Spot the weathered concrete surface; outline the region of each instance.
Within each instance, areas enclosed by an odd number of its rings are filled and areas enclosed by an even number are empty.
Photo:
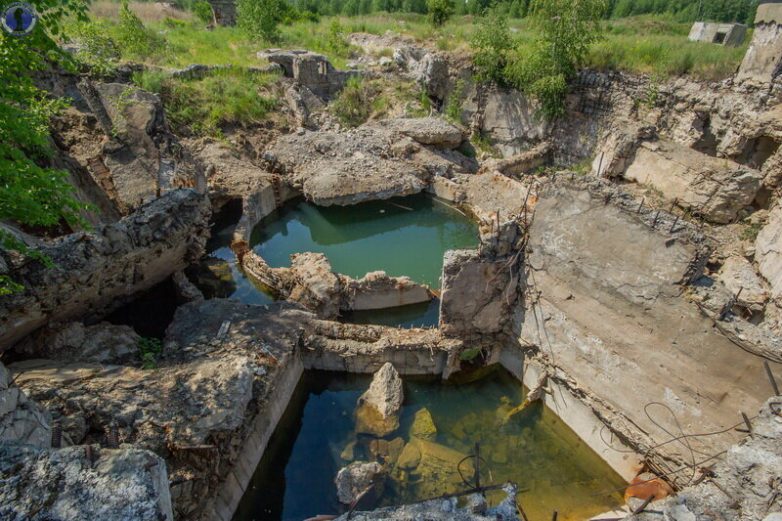
[[[743,60],[736,77],[736,81],[749,80],[764,83],[769,83],[782,71],[782,7],[775,3],[766,3],[758,6],[755,19],[753,38]]]
[[[440,313],[440,328],[444,334],[467,340],[468,344],[479,342],[481,337],[495,335],[503,332],[509,324],[518,294],[519,268],[511,259],[482,258],[478,252],[473,250],[450,250],[444,256]]]
[[[269,49],[256,54],[259,59],[265,59],[272,63],[278,64],[283,68],[285,76],[292,78],[318,96],[326,100],[331,99],[342,89],[349,78],[358,75],[358,71],[340,71],[334,68],[325,56],[305,50],[291,50]]]
[[[442,374],[449,356],[461,349],[462,341],[446,337],[440,331],[432,329],[405,329],[372,325],[345,324],[321,320],[316,320],[314,324],[314,330],[305,340],[305,348],[302,354],[305,368],[360,373],[375,373],[384,363],[389,362],[399,369],[402,374],[411,375],[437,375]]]
[[[628,521],[649,521],[663,519],[674,521],[685,521],[707,519],[764,520],[774,521],[782,515],[782,496],[779,492],[779,484],[782,480],[782,418],[779,413],[779,397],[767,401],[752,420],[753,434],[727,449],[726,454],[718,459],[713,469],[714,476],[697,485],[687,487],[675,496],[660,502],[653,502],[644,513],[627,517]]]
[[[340,502],[346,505],[350,505],[354,501],[358,499],[361,493],[365,491],[371,484],[374,489],[382,488],[382,484],[384,477],[384,473],[383,466],[376,462],[353,462],[339,471],[335,479],[335,483],[337,490],[337,496]]]
[[[79,321],[66,324],[47,325],[26,338],[14,347],[15,352],[23,354],[27,358],[44,358],[66,362],[77,361],[118,364],[131,364],[141,362],[138,345],[141,338],[131,327],[123,325],[114,325],[105,322],[90,326],[86,326]]]
[[[187,518],[215,511],[225,519],[229,519],[301,373],[301,361],[292,354],[300,338],[299,326],[312,316],[285,303],[264,308],[216,299],[190,303],[179,308],[169,329],[159,370],[143,370],[131,367],[80,362],[65,363],[46,360],[30,360],[10,366],[20,387],[47,407],[62,424],[64,444],[108,443],[112,423],[116,426],[119,441],[153,451],[168,461],[173,502],[177,516]]]
[[[246,274],[275,291],[288,300],[299,303],[322,318],[332,319],[338,317],[340,311],[376,309],[380,309],[430,301],[434,297],[428,287],[414,282],[409,277],[390,277],[384,271],[370,272],[360,279],[354,279],[348,276],[333,272],[330,263],[324,254],[308,252],[291,255],[291,268],[271,268],[255,251],[249,250],[241,252],[240,259]]]
[[[133,448],[110,450],[92,446],[89,454],[86,447],[73,447],[62,449],[42,449],[20,444],[0,444],[0,518],[10,521],[79,520],[92,519],[106,521],[157,521],[174,519],[172,510],[165,462],[152,452]]]
[[[695,22],[692,27],[688,36],[688,40],[730,46],[738,46],[743,43],[746,35],[747,28],[745,25],[736,23],[719,23]]]
[[[432,294],[426,286],[414,282],[408,277],[391,277],[382,271],[369,272],[360,279],[353,279],[340,274],[341,284],[344,289],[343,309],[356,310],[384,309],[394,307],[425,302],[432,300]]]
[[[755,254],[760,274],[767,280],[771,287],[771,297],[778,300],[782,295],[782,204],[778,204],[769,214],[768,223],[760,230],[755,243]]]
[[[474,171],[475,167],[468,159],[452,149],[461,132],[456,127],[435,118],[391,120],[366,124],[345,132],[326,131],[316,132],[303,131],[281,137],[270,146],[264,156],[271,171],[282,174],[291,186],[300,191],[310,200],[320,205],[344,205],[417,193],[424,189],[432,176]]]
[[[756,273],[753,265],[745,257],[731,256],[726,259],[719,271],[718,278],[732,295],[737,296],[737,303],[751,310],[756,311],[762,310],[769,297],[769,291],[767,286]]]
[[[760,359],[739,348],[713,328],[710,321],[700,315],[697,308],[682,297],[681,283],[690,280],[700,264],[698,249],[679,237],[651,230],[632,213],[606,201],[598,187],[551,185],[541,192],[531,233],[525,309],[518,317],[521,344],[536,346],[554,375],[559,369],[582,395],[592,396],[627,420],[628,430],[613,422],[608,426],[634,447],[647,448],[672,437],[666,431],[679,433],[676,420],[686,432],[718,431],[737,423],[736,410],[751,410],[758,406],[768,392]],[[711,454],[736,438],[731,432],[691,441],[694,448]],[[686,461],[690,454],[670,442],[654,452],[677,462]],[[676,419],[663,406],[651,405],[650,413],[660,427],[644,414],[649,402],[662,402],[676,415]],[[595,404],[598,415],[602,406]]]
[[[6,367],[0,362],[0,448],[3,444],[14,442],[34,447],[47,448],[51,446],[51,431],[48,414],[42,409],[20,389],[12,383],[11,375]]]
[[[760,187],[762,178],[760,172],[726,159],[714,158],[673,142],[659,141],[642,143],[637,150],[634,158],[624,173],[626,179],[650,186],[660,191],[666,199],[677,202],[680,207],[690,210],[701,215],[711,222],[726,223],[735,219],[739,211],[752,203]]]
[[[135,213],[115,223],[101,227],[90,233],[79,232],[57,239],[39,250],[52,260],[54,267],[48,268],[36,261],[25,259],[11,264],[10,277],[25,286],[24,292],[4,297],[0,303],[0,349],[5,348],[50,321],[62,321],[86,315],[103,316],[133,294],[152,287],[202,255],[207,233],[210,210],[206,197],[191,190],[184,189],[170,192],[141,208]]]
[[[550,131],[550,125],[539,113],[537,104],[521,92],[514,90],[481,85],[471,85],[462,105],[464,118],[470,122],[470,128],[475,132],[490,139],[491,143],[506,157],[521,153],[535,146],[545,139]]]
[[[83,163],[98,184],[102,186],[121,214],[126,215],[169,190],[185,187],[202,191],[205,187],[204,172],[167,128],[161,102],[158,96],[131,85],[119,83],[83,83],[80,87],[83,96],[103,130],[105,141],[99,153],[91,157],[85,157]],[[84,143],[82,148],[94,147],[95,143]]]

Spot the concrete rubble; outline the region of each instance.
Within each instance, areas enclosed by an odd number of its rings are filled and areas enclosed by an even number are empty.
[[[0,347],[6,347],[50,321],[61,321],[83,316],[101,317],[136,293],[152,287],[202,255],[207,233],[206,225],[211,214],[207,198],[193,190],[183,189],[170,192],[142,207],[134,213],[113,224],[103,226],[90,233],[80,232],[60,238],[42,247],[40,251],[51,259],[52,269],[30,258],[14,258],[10,264],[9,274],[25,286],[25,291],[3,298],[0,305]]]
[[[780,372],[782,337],[782,95],[779,85],[779,4],[760,5],[752,43],[736,78],[709,84],[682,77],[664,82],[615,72],[581,71],[569,87],[566,117],[543,121],[533,100],[513,89],[475,83],[465,60],[395,35],[351,35],[369,75],[401,75],[418,83],[437,109],[459,95],[461,125],[440,117],[380,119],[346,131],[321,114],[356,71],[337,71],[322,54],[270,49],[258,54],[284,73],[279,88],[288,104],[285,121],[218,140],[180,140],[169,131],[159,97],[123,82],[68,84],[80,99],[53,124],[59,160],[69,171],[80,199],[94,203],[96,230],[44,240],[7,227],[51,259],[52,267],[19,253],[0,251],[0,273],[22,284],[24,291],[0,298],[0,348],[11,360],[0,368],[0,517],[11,519],[231,519],[305,369],[375,374],[357,406],[355,436],[338,452],[346,465],[335,477],[339,502],[352,504],[372,483],[378,496],[384,485],[417,481],[419,495],[443,498],[424,502],[400,492],[407,505],[353,513],[350,519],[516,520],[516,488],[508,483],[504,502],[490,508],[483,497],[469,497],[464,508],[449,493],[462,484],[465,454],[439,443],[437,426],[426,408],[416,411],[408,432],[399,432],[404,375],[452,375],[499,363],[535,392],[528,395],[549,408],[622,477],[635,483],[625,494],[632,509],[643,499],[632,491],[649,482],[669,496],[626,519],[688,521],[710,518],[775,521],[781,511],[780,404],[764,374]],[[289,268],[272,268],[250,248],[254,227],[289,200],[301,196],[319,205],[348,205],[425,191],[477,221],[480,247],[444,254],[438,328],[411,329],[337,322],[346,311],[379,309],[431,301],[436,292],[410,279],[373,271],[358,279],[334,272],[325,254],[297,252]],[[242,207],[231,245],[242,273],[275,291],[280,301],[258,307],[221,298],[235,291],[231,265],[204,256],[212,209]],[[159,344],[129,326],[100,322],[115,309],[170,278],[175,293],[173,318]],[[475,159],[470,134],[490,145]],[[223,22],[232,21],[231,6],[215,2]],[[204,73],[195,66],[178,72],[186,77]]]

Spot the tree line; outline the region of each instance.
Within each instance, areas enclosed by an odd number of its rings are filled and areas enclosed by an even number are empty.
[[[667,15],[678,21],[689,22],[700,20],[728,22],[752,23],[759,0],[610,0],[605,16],[609,18],[618,18],[636,15],[649,14]],[[345,15],[350,16],[369,14],[377,12],[430,14],[427,0],[290,0],[291,5],[301,12],[313,16]],[[493,6],[502,14],[515,18],[522,18],[529,15],[531,0],[452,0],[452,11],[454,15],[480,14]]]

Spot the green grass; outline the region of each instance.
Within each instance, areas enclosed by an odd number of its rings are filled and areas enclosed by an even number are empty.
[[[174,131],[181,135],[206,136],[221,136],[224,129],[231,126],[246,126],[262,122],[277,103],[277,97],[273,92],[273,86],[279,76],[275,74],[262,74],[250,73],[241,69],[220,70],[202,79],[192,80],[172,78],[161,71],[147,71],[134,75],[134,80],[141,88],[159,93],[166,109],[166,116]]]
[[[442,50],[463,53],[469,52],[469,43],[475,28],[473,16],[452,17],[442,28],[433,28],[424,15],[379,13],[360,17],[324,17],[318,22],[301,21],[280,27],[282,42],[274,43],[250,40],[236,28],[219,27],[208,32],[199,21],[162,19],[147,22],[148,27],[165,38],[168,51],[143,59],[146,63],[166,67],[182,67],[193,63],[210,64],[258,65],[257,51],[267,47],[305,48],[327,55],[337,67],[346,67],[347,60],[358,51],[347,44],[347,36],[354,31],[382,35],[389,31],[408,36]],[[585,65],[589,67],[652,74],[662,79],[683,75],[709,80],[723,79],[733,74],[740,63],[748,45],[736,48],[687,41],[689,24],[676,22],[665,17],[645,15],[605,22],[604,38],[593,47]],[[536,33],[527,20],[508,21],[518,53],[530,52]],[[109,36],[116,34],[116,23],[105,19],[101,28]]]

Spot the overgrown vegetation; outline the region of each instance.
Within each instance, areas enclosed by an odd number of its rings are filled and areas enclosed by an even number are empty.
[[[166,42],[164,38],[156,32],[146,27],[140,19],[130,8],[127,0],[123,0],[119,12],[119,21],[116,33],[116,38],[117,42],[122,49],[125,56],[136,59],[142,59],[165,52],[166,48]]]
[[[607,0],[582,0],[575,2],[568,0],[533,0],[530,7],[534,24],[539,32],[539,38],[533,43],[532,52],[519,52],[514,54],[509,63],[502,71],[505,81],[529,93],[539,100],[543,114],[549,118],[557,117],[563,113],[568,80],[576,73],[577,69],[584,61],[590,50],[590,46],[600,38],[600,22],[608,7]]]
[[[153,337],[141,337],[139,340],[137,345],[141,359],[143,369],[153,369],[157,368],[158,357],[162,354],[163,348],[161,340]]]
[[[62,18],[69,14],[83,20],[84,12],[81,5],[61,3],[54,0],[32,0],[32,4],[45,15],[29,36],[22,38],[9,36],[0,30],[0,221],[9,221],[25,226],[45,229],[66,223],[72,226],[82,223],[79,212],[85,208],[74,197],[65,172],[48,166],[52,152],[49,139],[48,125],[50,117],[64,106],[64,101],[51,98],[35,86],[30,73],[46,68],[51,61],[62,59],[54,43],[44,29],[45,25],[52,34],[59,34]],[[23,244],[12,235],[0,228],[0,247],[30,253]],[[21,290],[21,286],[5,274],[0,274],[0,295]],[[43,261],[49,261],[39,255],[35,256]]]
[[[367,121],[372,111],[372,104],[378,102],[377,91],[374,84],[370,81],[366,81],[359,77],[352,77],[348,81],[338,96],[330,105],[330,109],[335,116],[339,119],[342,124],[351,127],[355,127]]]
[[[227,69],[216,71],[202,79],[184,79],[172,78],[163,72],[147,71],[134,75],[134,80],[141,88],[160,94],[166,110],[166,117],[174,131],[182,135],[205,136],[221,136],[225,127],[232,126],[246,126],[263,121],[276,105],[278,100],[266,88],[277,79],[277,75],[252,73],[242,69]]]
[[[239,27],[251,37],[264,40],[271,42],[276,42],[280,40],[280,34],[277,26],[283,21],[289,8],[289,4],[284,0],[237,0],[236,4],[237,14],[237,20]]]

